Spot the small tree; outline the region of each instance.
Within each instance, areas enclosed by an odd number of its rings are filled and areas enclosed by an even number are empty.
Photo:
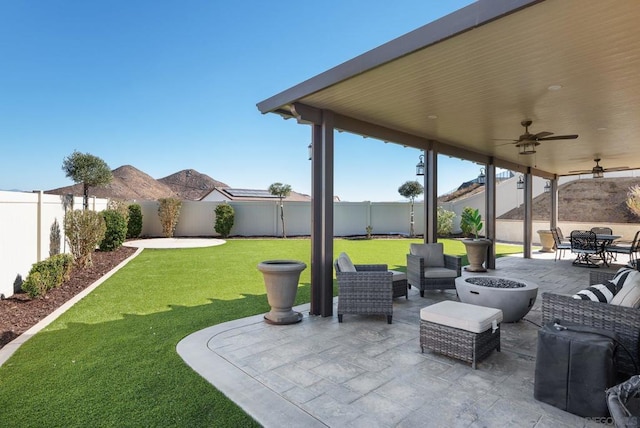
[[[234,223],[234,215],[235,215],[233,207],[226,203],[218,205],[215,209],[215,231],[220,234],[223,238],[227,238],[229,235]]]
[[[128,209],[129,215],[127,225],[127,238],[137,238],[141,234],[143,225],[143,217],[140,205],[136,203],[128,205]]]
[[[86,211],[88,208],[89,186],[104,186],[110,183],[113,178],[112,173],[108,165],[100,158],[88,153],[82,153],[75,151],[63,160],[62,170],[65,171],[66,177],[71,178],[74,182],[83,184],[83,206]]]
[[[453,228],[453,220],[455,217],[455,213],[452,211],[445,210],[442,206],[438,206],[437,211],[437,234],[440,236],[447,236],[451,235]]]
[[[413,237],[415,233],[414,232],[414,204],[415,198],[424,192],[423,186],[417,181],[408,181],[398,188],[400,195],[406,198],[410,199],[410,236]]]
[[[640,185],[636,185],[629,188],[628,190],[626,204],[629,209],[635,216],[640,217]]]
[[[50,239],[49,256],[53,256],[60,253],[61,239],[61,232],[59,224],[56,218],[50,228]]]
[[[291,191],[291,186],[287,184],[283,184],[278,182],[269,185],[268,191],[273,195],[277,196],[279,199],[280,211],[281,215],[282,229],[283,238],[286,238],[284,213],[283,200],[284,198],[288,197]]]
[[[75,262],[82,267],[90,266],[92,261],[91,256],[93,252],[104,237],[106,229],[105,221],[101,214],[88,210],[74,210],[66,212],[64,222],[64,228],[67,241]]]
[[[163,231],[163,235],[166,237],[173,237],[178,221],[180,214],[181,206],[182,202],[180,200],[173,198],[162,198],[158,200],[159,202],[158,214],[159,216]]]

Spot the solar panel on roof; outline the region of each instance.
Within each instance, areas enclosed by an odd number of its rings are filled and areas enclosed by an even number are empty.
[[[237,197],[247,197],[268,198],[276,198],[277,196],[271,194],[268,190],[252,189],[226,189],[226,192],[232,196]]]

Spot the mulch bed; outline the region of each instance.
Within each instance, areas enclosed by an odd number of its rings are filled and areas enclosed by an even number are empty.
[[[115,251],[107,252],[96,251],[92,256],[92,266],[84,269],[73,268],[71,278],[59,287],[49,291],[45,296],[32,299],[25,293],[17,293],[10,297],[0,301],[0,348],[10,342],[47,316],[74,296],[92,284],[136,251],[136,248],[121,247]]]

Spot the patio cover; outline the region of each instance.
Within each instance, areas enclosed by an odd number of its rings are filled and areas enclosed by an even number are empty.
[[[640,135],[640,16],[640,3],[635,1],[529,0],[500,1],[481,0],[337,66],[259,103],[257,108],[263,113],[274,113],[312,125],[314,182],[313,186],[315,242],[312,257],[312,290],[320,280],[325,293],[329,286],[332,250],[328,235],[332,234],[333,133],[336,129],[424,150],[427,154],[426,197],[428,215],[426,240],[431,240],[437,190],[437,153],[474,161],[488,166],[487,230],[490,236],[495,219],[490,200],[495,194],[493,175],[496,167],[519,171],[527,176],[526,202],[531,198],[531,174],[552,180],[552,191],[557,189],[557,177],[592,168],[594,158],[601,158],[603,168],[627,167],[640,169],[640,148],[636,136]],[[533,155],[520,155],[515,145],[495,139],[517,139],[524,130],[520,124],[523,119],[532,119],[531,134],[547,130],[556,134],[579,134],[579,139],[541,142]],[[531,214],[525,217],[525,253],[531,233]],[[322,276],[314,277],[313,270],[324,272]]]

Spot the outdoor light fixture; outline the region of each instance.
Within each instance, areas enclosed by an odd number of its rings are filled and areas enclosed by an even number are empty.
[[[549,193],[551,189],[550,182],[551,181],[546,181],[544,188],[544,192],[547,193]]]
[[[521,155],[526,155],[535,154],[536,152],[536,148],[540,143],[536,141],[530,140],[524,140],[515,145],[518,147],[520,156]]]
[[[416,166],[416,175],[419,176],[424,176],[425,172],[424,155],[421,154],[419,157],[419,161],[417,165]]]
[[[595,167],[592,170],[593,177],[594,179],[599,178],[603,178],[604,176],[604,169],[597,163]]]
[[[478,177],[477,178],[477,183],[482,185],[486,183],[486,175],[485,168],[480,168],[480,173]]]
[[[525,185],[524,178],[522,175],[520,175],[517,182],[517,189],[524,189]]]
[[[312,152],[313,152],[312,148],[312,144],[310,143],[309,142],[308,149],[308,160],[312,160]]]

